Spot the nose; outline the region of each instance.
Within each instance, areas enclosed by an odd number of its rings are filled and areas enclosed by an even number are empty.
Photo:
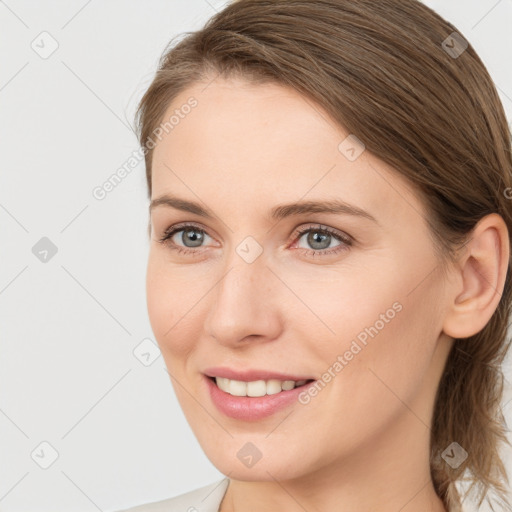
[[[251,263],[244,262],[235,254],[226,272],[211,292],[210,305],[204,326],[207,335],[214,338],[219,343],[233,347],[241,346],[240,342],[250,340],[269,341],[278,338],[282,324],[279,303],[279,281],[267,267],[263,256]]]

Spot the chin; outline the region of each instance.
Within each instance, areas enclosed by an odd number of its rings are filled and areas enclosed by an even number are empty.
[[[213,448],[204,451],[211,463],[222,473],[230,478],[243,481],[262,481],[286,480],[299,477],[303,474],[303,468],[296,463],[304,460],[300,453],[291,454],[287,449],[283,454],[277,449],[270,447],[268,442],[263,441],[259,442],[251,435],[246,441],[236,437],[224,444],[218,444]],[[254,443],[250,441],[250,437],[254,439]],[[267,449],[272,453],[266,453]]]

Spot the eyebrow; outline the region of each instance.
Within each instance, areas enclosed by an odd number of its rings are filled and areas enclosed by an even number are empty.
[[[368,212],[354,205],[335,199],[337,200],[307,201],[301,201],[294,203],[279,205],[273,208],[270,212],[270,219],[276,220],[280,220],[290,216],[313,213],[344,214],[365,218],[379,224],[375,217]],[[211,210],[198,203],[166,194],[151,201],[149,208],[150,212],[161,205],[194,214],[210,219],[216,218]]]

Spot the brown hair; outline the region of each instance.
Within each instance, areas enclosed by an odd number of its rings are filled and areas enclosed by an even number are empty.
[[[161,58],[155,78],[139,104],[136,118],[139,138],[144,149],[148,190],[151,197],[152,138],[173,98],[195,82],[219,76],[240,76],[258,83],[273,82],[292,87],[325,109],[334,120],[364,142],[367,150],[396,169],[418,191],[428,210],[432,236],[442,264],[452,261],[480,219],[491,212],[501,215],[512,234],[512,209],[508,197],[512,189],[511,135],[498,93],[486,69],[472,46],[455,34],[456,28],[417,0],[237,0],[212,17],[203,28],[171,43]],[[431,430],[431,474],[436,491],[449,511],[460,510],[461,496],[455,482],[471,481],[466,493],[476,489],[480,506],[493,490],[507,505],[505,481],[509,480],[499,452],[501,442],[509,443],[500,404],[503,392],[502,364],[510,343],[505,336],[512,308],[511,261],[499,305],[487,325],[472,337],[455,340],[438,387]],[[468,458],[457,468],[450,468],[440,455],[454,440],[467,450]]]

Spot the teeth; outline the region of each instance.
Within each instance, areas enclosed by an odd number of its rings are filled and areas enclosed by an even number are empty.
[[[273,379],[266,382],[266,394],[270,395],[272,394],[276,394],[282,391],[282,385],[281,381]]]
[[[246,386],[246,390],[247,396],[254,397],[264,396],[267,390],[266,383],[263,379],[258,381],[248,382]],[[231,389],[234,384],[232,380]]]
[[[289,380],[283,381],[272,379],[267,381],[263,380],[253,381],[250,382],[238,381],[220,377],[215,378],[218,387],[222,390],[234,396],[263,397],[261,396],[276,394],[282,391],[290,390],[294,388],[305,384],[306,380],[295,381]]]
[[[293,381],[284,381],[282,384],[282,389],[285,390],[290,390],[294,388],[295,386],[295,382]]]

